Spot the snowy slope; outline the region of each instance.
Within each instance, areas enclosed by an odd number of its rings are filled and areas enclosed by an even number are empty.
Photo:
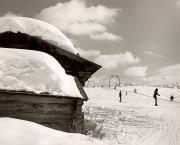
[[[37,51],[26,50],[18,49],[0,48],[0,89],[13,90],[22,90],[29,91],[37,93],[47,92],[53,95],[58,95],[67,96],[78,97],[82,98],[82,95],[80,93],[72,76],[66,74],[65,71],[57,61],[51,56],[45,53]]]
[[[157,97],[160,99],[169,100],[170,98],[170,96],[174,96],[175,100],[175,101],[180,102],[180,89],[170,88],[164,88],[160,87],[158,93],[161,95]],[[133,86],[129,87],[122,87],[118,89],[120,90],[124,91],[123,90],[131,92],[135,91],[134,90],[135,88],[138,94],[142,94],[142,96],[145,95],[147,97],[152,97],[155,89],[155,87],[143,86],[136,86],[132,87]]]
[[[17,32],[19,31],[20,32],[28,34],[32,36],[37,36],[42,38],[40,39],[43,39],[60,47],[61,48],[66,50],[72,53],[77,54],[77,50],[74,47],[71,41],[59,30],[54,26],[42,21],[35,19],[23,17],[16,17],[12,16],[14,17],[0,17],[0,33],[8,31]]]
[[[101,133],[105,134],[102,140],[107,143],[111,145],[119,144],[126,145],[180,145],[180,102],[178,102],[180,99],[180,89],[159,88],[159,92],[161,95],[158,101],[159,106],[154,106],[154,100],[152,96],[153,92],[155,88],[146,86],[139,86],[135,87],[133,86],[131,87],[123,87],[119,88],[122,92],[122,101],[120,104],[118,94],[120,90],[116,90],[107,88],[84,88],[89,98],[89,101],[85,103],[84,107],[85,117],[87,119],[97,123],[99,128],[101,128]],[[169,96],[173,94],[175,98],[174,102],[169,102]],[[133,93],[134,88],[136,88],[138,93],[137,94]],[[125,91],[129,91],[126,97]]]
[[[32,122],[21,120],[9,118],[0,118],[0,144],[3,145],[72,145],[70,144],[77,145],[104,145],[106,144],[102,142],[97,140],[89,140],[87,136],[80,134],[67,133],[60,131],[54,130],[40,125]]]

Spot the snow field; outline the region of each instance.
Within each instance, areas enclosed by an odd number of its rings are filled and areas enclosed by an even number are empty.
[[[157,97],[160,99],[161,99],[169,101],[170,97],[170,96],[174,96],[174,101],[179,102],[180,102],[180,89],[173,88],[167,89],[169,88],[160,88],[158,92],[159,92],[160,96]],[[123,89],[125,93],[125,91],[134,92],[134,89],[136,89],[138,94],[140,94],[144,95],[148,97],[152,97],[153,93],[155,88],[154,87],[144,86],[133,86],[135,87],[130,86],[128,87],[124,87],[118,88],[118,89],[123,91]]]
[[[87,94],[90,99],[84,106],[85,115],[85,119],[90,120],[97,124],[96,130],[101,127],[101,134],[103,134],[102,140],[107,143],[111,145],[115,144],[132,145],[180,145],[180,103],[176,102],[169,102],[169,97],[172,93],[175,94],[176,101],[180,98],[178,89],[159,88],[159,92],[161,95],[162,100],[158,99],[159,107],[154,106],[154,99],[152,98],[153,92],[155,88],[139,86],[135,88],[139,94],[136,94],[129,92],[127,96],[125,95],[125,91],[134,91],[134,87],[125,87],[117,88],[123,90],[122,101],[120,104],[118,94],[119,90],[110,89],[106,88],[85,88]],[[102,120],[103,117],[103,124],[98,120]],[[149,96],[140,95],[145,94]]]

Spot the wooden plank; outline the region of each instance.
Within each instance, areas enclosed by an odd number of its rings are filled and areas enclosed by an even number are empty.
[[[31,94],[12,93],[4,92],[0,92],[0,101],[12,101],[21,102],[36,103],[59,103],[61,104],[72,103],[73,99],[72,98],[64,97],[59,97],[45,96],[41,95],[43,96],[39,95]]]
[[[12,102],[14,103],[6,103],[2,102],[4,103],[0,103],[0,112],[15,112],[13,113],[17,112],[28,113],[32,112],[43,113],[62,113],[66,112],[66,114],[72,114],[72,109],[73,109],[71,104],[66,105],[64,104],[36,104],[20,103]]]
[[[76,83],[76,85],[80,92],[83,97],[84,100],[88,100],[88,95],[87,97],[86,93],[83,88],[80,82],[76,76],[74,79]],[[80,103],[79,101],[78,103]]]
[[[20,113],[8,112],[0,112],[0,117],[8,117],[21,119],[28,120],[34,118],[36,118],[40,120],[52,119],[57,120],[55,119],[59,120],[57,119],[61,120],[64,119],[64,120],[68,119],[72,119],[72,116],[73,115],[64,113],[58,114],[42,113],[32,112],[28,113],[24,113],[18,112]]]
[[[72,124],[72,119],[65,119],[67,120],[61,119],[55,119],[57,120],[50,118],[48,118],[44,120],[36,118],[29,118],[29,121],[35,122],[39,124],[54,124],[59,125],[68,124]]]

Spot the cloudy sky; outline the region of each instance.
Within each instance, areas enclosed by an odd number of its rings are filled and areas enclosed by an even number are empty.
[[[12,14],[35,18],[45,21],[54,25],[68,36],[72,41],[82,56],[103,66],[101,70],[96,73],[97,76],[101,76],[105,74],[133,75],[142,76],[158,73],[166,75],[180,74],[180,15],[180,0],[0,0],[0,16],[8,15],[12,15]]]

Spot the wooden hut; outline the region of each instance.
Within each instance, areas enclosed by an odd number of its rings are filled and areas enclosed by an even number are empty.
[[[77,55],[71,53],[38,37],[31,36],[25,33],[18,32],[16,33],[9,31],[0,33],[0,49],[12,48],[21,49],[26,49],[40,51],[47,53],[54,57],[61,65],[65,70],[66,73],[75,77],[75,81],[80,92],[84,99],[66,96],[58,96],[47,94],[37,94],[30,92],[22,91],[18,91],[0,90],[0,117],[9,117],[31,121],[59,130],[70,132],[83,132],[83,125],[84,115],[82,109],[83,101],[87,101],[88,98],[82,87],[84,86],[86,81],[90,78],[92,74],[96,72],[101,66],[98,65]]]

